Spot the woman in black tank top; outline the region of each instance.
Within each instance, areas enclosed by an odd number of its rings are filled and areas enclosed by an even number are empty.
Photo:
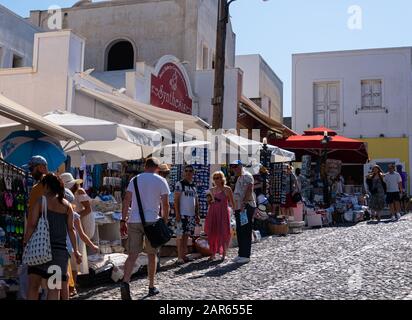
[[[47,279],[48,300],[59,300],[63,281],[67,281],[67,273],[69,254],[67,249],[66,238],[68,233],[74,250],[74,254],[78,263],[81,263],[81,256],[77,249],[77,243],[73,223],[73,211],[71,205],[64,198],[64,186],[62,181],[55,175],[51,173],[45,176],[42,180],[47,201],[47,217],[49,224],[49,229],[52,254],[52,261],[38,266],[31,266],[28,268],[29,278],[29,291],[27,296],[29,300],[38,300],[40,287],[43,279]],[[25,237],[25,244],[29,240],[35,229],[42,211],[42,202],[41,197],[29,214],[27,227],[27,231]]]

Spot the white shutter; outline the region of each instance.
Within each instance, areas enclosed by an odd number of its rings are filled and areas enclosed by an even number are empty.
[[[315,127],[324,126],[326,125],[325,121],[326,119],[327,101],[327,84],[315,84],[314,87],[314,119]]]
[[[373,81],[372,88],[372,106],[375,107],[382,107],[382,84],[380,80],[375,80],[377,81]]]
[[[339,89],[339,84],[337,83],[330,83],[332,84],[328,84],[328,118],[329,116],[328,123],[328,127],[332,129],[338,129],[339,127],[339,102],[340,98]]]
[[[370,108],[371,106],[371,86],[370,82],[365,80],[361,82],[362,90],[362,108]]]

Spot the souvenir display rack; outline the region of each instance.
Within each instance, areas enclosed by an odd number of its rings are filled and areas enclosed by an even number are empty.
[[[194,179],[195,186],[196,185],[199,198],[200,214],[201,218],[205,218],[207,214],[208,207],[207,203],[206,194],[210,187],[209,180],[210,182],[210,165],[205,164],[203,163],[207,163],[207,149],[202,149],[203,151],[195,160],[190,163],[194,168],[195,172]],[[180,164],[172,165],[169,178],[169,185],[171,193],[170,204],[171,202],[171,214],[174,215],[174,199],[173,194],[175,190],[175,186],[177,182],[183,179],[183,170],[184,166]],[[174,160],[174,154],[173,156],[173,162]]]
[[[23,242],[25,218],[27,214],[27,202],[28,198],[27,187],[27,174],[21,169],[0,159],[0,227],[4,232],[0,240],[0,279],[17,279],[18,268],[21,264],[23,252]]]
[[[271,169],[270,172],[269,184],[270,202],[277,205],[285,204],[286,200],[286,187],[285,183],[286,179],[284,179],[286,170],[287,163],[271,163],[270,166]]]

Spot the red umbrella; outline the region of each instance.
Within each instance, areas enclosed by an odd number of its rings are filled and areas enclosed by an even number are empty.
[[[363,164],[368,161],[368,155],[365,142],[340,136],[335,131],[322,127],[306,131],[303,135],[290,136],[288,139],[272,140],[269,143],[288,150],[295,152],[297,161],[304,155],[308,154],[316,157],[320,157],[325,149],[327,150],[329,160],[330,159],[340,160],[344,163],[354,163]],[[326,136],[328,139],[328,143],[321,143],[325,141]]]

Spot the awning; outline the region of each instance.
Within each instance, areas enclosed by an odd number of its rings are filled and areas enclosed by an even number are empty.
[[[354,163],[363,164],[368,161],[368,154],[366,144],[361,141],[337,135],[335,131],[323,127],[311,130],[304,134],[305,135],[292,136],[286,139],[270,140],[271,143],[291,151],[295,152],[297,159],[301,159],[302,156],[306,154],[311,155],[317,158],[322,156],[323,152],[327,152],[329,158],[339,160],[345,163]],[[324,138],[323,131],[329,132],[328,133],[329,140],[327,144],[321,144]],[[318,134],[322,131],[322,135]]]
[[[211,126],[204,121],[197,117],[160,108],[142,103],[120,94],[118,95],[108,93],[92,89],[83,86],[79,86],[75,89],[103,103],[111,105],[115,109],[125,112],[147,124],[152,127],[162,129],[162,128],[169,129],[172,133],[176,132],[185,133],[191,129],[196,129],[203,133],[206,138],[205,130]],[[179,122],[183,125],[179,126]]]
[[[263,111],[250,99],[242,95],[240,100],[241,104],[240,108],[241,110],[257,120],[274,132],[282,133],[286,137],[293,135],[297,135],[297,133],[292,130],[284,125],[271,118]]]
[[[46,134],[54,137],[60,140],[66,140],[85,141],[82,137],[70,131],[47,120],[46,119],[25,107],[11,100],[0,94],[0,115],[34,129],[41,131]]]

